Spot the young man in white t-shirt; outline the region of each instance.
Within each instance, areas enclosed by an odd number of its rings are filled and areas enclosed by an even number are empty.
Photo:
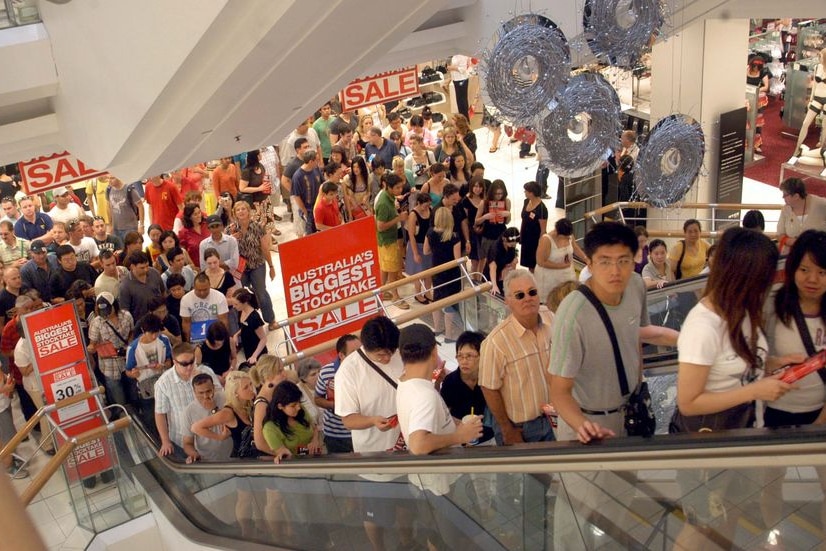
[[[481,417],[475,416],[466,423],[453,419],[447,406],[432,382],[432,375],[439,365],[438,347],[435,335],[430,328],[422,324],[414,324],[401,329],[399,341],[399,350],[404,366],[404,373],[397,388],[396,398],[399,426],[411,453],[418,455],[424,455],[439,449],[467,443],[481,436],[482,432]]]
[[[229,328],[228,319],[228,304],[225,296],[210,286],[209,277],[203,271],[195,277],[193,290],[187,293],[181,298],[180,313],[182,324],[182,339],[197,342],[205,340],[208,327],[211,323],[217,320]]]
[[[362,347],[345,358],[335,376],[335,414],[340,416],[345,427],[351,431],[354,452],[381,452],[393,449],[399,441],[400,435],[396,414],[396,387],[403,372],[402,361],[397,352],[399,335],[399,330],[389,318],[380,316],[367,321],[361,331]],[[384,549],[384,532],[386,528],[394,531],[398,536],[399,546],[413,543],[412,521],[415,515],[409,508],[411,504],[406,502],[375,497],[369,497],[364,499],[363,516],[365,531],[374,549]],[[398,477],[393,475],[361,475],[372,481],[390,481]]]

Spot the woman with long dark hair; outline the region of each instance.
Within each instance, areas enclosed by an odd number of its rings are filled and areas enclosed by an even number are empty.
[[[540,239],[546,233],[548,218],[548,211],[541,199],[541,187],[536,181],[528,181],[523,186],[525,197],[521,214],[520,243],[522,247],[520,258],[520,264],[533,272],[537,262],[537,249]]]
[[[317,453],[321,450],[319,437],[317,429],[306,412],[301,405],[302,394],[300,388],[294,383],[290,381],[283,381],[277,385],[268,407],[267,418],[263,428],[264,437],[271,448],[276,451],[275,462],[279,463],[285,459],[299,454],[300,448],[307,448],[308,453]]]
[[[487,265],[487,259],[491,250],[504,232],[511,217],[511,203],[507,196],[507,190],[504,183],[500,178],[491,182],[488,187],[486,196],[481,208],[477,214],[474,225],[474,231],[481,235],[479,250],[479,257],[481,261],[479,268],[483,272]]]
[[[196,268],[200,269],[200,261],[199,246],[202,241],[211,235],[199,205],[195,204],[189,204],[184,207],[182,220],[183,226],[178,233],[178,237],[181,246],[187,253],[189,257],[193,261]]]
[[[351,203],[361,208],[366,215],[372,212],[373,207],[370,201],[369,174],[366,162],[363,156],[356,156],[352,161],[350,173],[346,175],[342,181],[347,194],[350,198]]]
[[[256,297],[252,292],[244,288],[240,288],[231,294],[229,302],[238,312],[238,319],[240,328],[234,336],[236,343],[236,348],[241,348],[244,352],[246,362],[252,365],[256,363],[259,356],[267,353],[267,327],[257,309]]]
[[[774,311],[769,313],[767,323],[767,333],[770,355],[783,358],[779,363],[798,362],[826,347],[826,257],[826,231],[806,230],[798,236],[785,262],[785,281],[773,300]],[[796,390],[765,404],[764,423],[767,428],[775,428],[826,423],[826,386],[820,373],[812,373],[798,381]],[[761,503],[761,507],[766,524],[771,528],[782,520],[781,510],[784,502],[782,495],[786,467],[767,468]],[[816,467],[822,489],[826,492],[826,468]],[[821,525],[826,528],[826,505],[821,504]]]
[[[764,234],[737,227],[726,229],[720,240],[703,297],[688,315],[682,327],[678,341],[679,361],[677,388],[677,409],[671,421],[670,433],[726,430],[751,427],[755,419],[755,401],[775,401],[794,387],[778,378],[764,376],[768,347],[765,335],[763,307],[775,273],[778,256],[777,248]],[[734,510],[726,511],[725,502],[738,503],[742,493],[752,491],[732,476],[732,471],[708,472],[697,470],[679,471],[677,477],[683,491],[683,507],[689,514],[676,542],[678,547],[689,549],[710,548],[708,538],[711,531],[731,541],[739,514]],[[720,507],[710,506],[719,501]]]

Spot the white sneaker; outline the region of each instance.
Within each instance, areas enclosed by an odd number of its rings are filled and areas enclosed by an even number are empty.
[[[792,166],[796,164],[799,158],[795,156],[793,156],[788,160],[786,164]]]

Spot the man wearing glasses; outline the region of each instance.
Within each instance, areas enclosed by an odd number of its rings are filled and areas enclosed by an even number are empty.
[[[174,454],[179,458],[184,459],[188,457],[184,449],[184,436],[190,432],[186,420],[186,409],[195,399],[195,394],[191,382],[194,376],[204,372],[212,378],[215,389],[222,390],[219,379],[207,365],[195,366],[194,347],[189,343],[180,343],[173,348],[173,369],[166,370],[155,383],[155,422],[162,444],[158,452],[159,457]]]
[[[543,413],[542,406],[550,402],[550,379],[547,368],[550,357],[553,314],[541,305],[535,279],[527,269],[519,268],[509,272],[504,281],[505,301],[512,314],[494,328],[482,344],[479,371],[479,380],[487,405],[496,421],[494,433],[498,445],[507,445],[524,442],[550,441],[554,439],[553,430],[547,417]]]
[[[581,292],[573,292],[564,299],[557,310],[557,324],[553,336],[555,344],[550,361],[552,400],[559,414],[558,440],[579,440],[585,444],[594,439],[624,435],[622,407],[626,398],[621,393],[609,335],[596,309]],[[636,235],[630,227],[615,221],[596,224],[584,239],[584,249],[592,275],[585,285],[605,307],[615,330],[629,386],[634,389],[640,379],[640,328],[649,325],[644,282],[634,272],[634,256],[638,247]]]

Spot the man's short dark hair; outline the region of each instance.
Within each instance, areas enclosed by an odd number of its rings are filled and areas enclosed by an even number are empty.
[[[307,163],[311,162],[315,160],[317,156],[317,151],[313,150],[314,149],[309,149],[303,153],[301,160],[304,162],[302,163]]]
[[[303,137],[300,137],[295,140],[293,145],[296,152],[298,152],[301,147],[306,143],[308,143],[308,139]]]
[[[627,225],[617,222],[602,222],[597,224],[585,235],[583,252],[591,259],[599,247],[617,245],[624,245],[628,247],[633,255],[635,254],[639,246],[639,242],[633,229]]]
[[[464,331],[457,339],[455,346],[457,353],[463,346],[469,346],[478,352],[481,350],[481,345],[485,337],[484,333],[472,331]]]
[[[387,189],[390,189],[402,182],[401,178],[395,173],[388,172],[383,175],[382,179]]]
[[[134,251],[130,253],[126,259],[126,264],[131,267],[136,265],[145,264],[150,264],[150,260],[148,255],[142,251]]]
[[[404,364],[422,363],[431,357],[434,348],[438,346],[437,344],[428,345],[420,342],[411,342],[400,347],[399,352],[402,360]]]
[[[212,378],[209,374],[205,373],[199,373],[192,378],[192,384],[193,388],[200,385],[208,383],[212,384],[214,387],[214,382]]]
[[[162,306],[166,306],[166,301],[164,296],[156,295],[149,300],[147,304],[148,312],[153,312]]]
[[[460,189],[457,185],[451,182],[449,182],[444,184],[443,189],[443,194],[442,192],[443,197],[448,197],[454,194],[459,193]]]
[[[385,316],[378,316],[367,321],[363,327],[361,333],[361,340],[365,349],[370,352],[383,350],[396,351],[398,346],[400,331],[393,321]]]
[[[415,115],[410,119],[409,123],[411,127],[423,127],[424,123],[423,117],[420,115]]]
[[[371,161],[371,168],[374,172],[375,171],[380,168],[386,168],[386,164],[384,160],[377,156]]]
[[[63,256],[70,254],[76,254],[74,249],[71,245],[65,244],[57,247],[56,251],[56,255],[59,261]]]
[[[194,282],[198,283],[202,283],[206,282],[208,284],[210,283],[209,276],[203,271],[197,274],[194,279]]]
[[[102,251],[101,251],[99,255],[100,260],[103,261],[115,256],[114,252],[112,250],[106,249]]]
[[[183,275],[177,273],[173,273],[168,276],[166,283],[167,291],[176,286],[186,287],[186,281]]]
[[[399,113],[397,112],[391,112],[387,114],[387,118],[388,122],[392,122],[401,118]]]
[[[805,199],[807,195],[806,185],[802,179],[794,177],[790,177],[783,181],[779,186],[781,191],[788,195],[792,195],[797,194],[801,198]]]
[[[164,328],[162,320],[157,316],[151,313],[144,316],[141,322],[140,328],[143,333],[160,333]]]
[[[328,181],[321,185],[321,191],[324,195],[325,194],[332,192],[337,192],[338,190],[338,186],[337,184],[333,182]]]
[[[340,337],[336,342],[336,351],[338,354],[342,354],[346,352],[348,344],[353,341],[359,338],[353,334],[347,334]]]
[[[341,168],[341,164],[335,161],[329,161],[324,168],[324,174],[327,176],[333,175],[335,172]]]
[[[476,161],[477,162],[473,162],[470,166],[470,171],[472,172],[478,169],[480,169],[484,171],[485,169],[484,165],[480,162]]]
[[[168,251],[167,251],[166,255],[167,261],[171,262],[179,255],[183,255],[184,253],[183,249],[179,247],[173,247],[173,248]]]

